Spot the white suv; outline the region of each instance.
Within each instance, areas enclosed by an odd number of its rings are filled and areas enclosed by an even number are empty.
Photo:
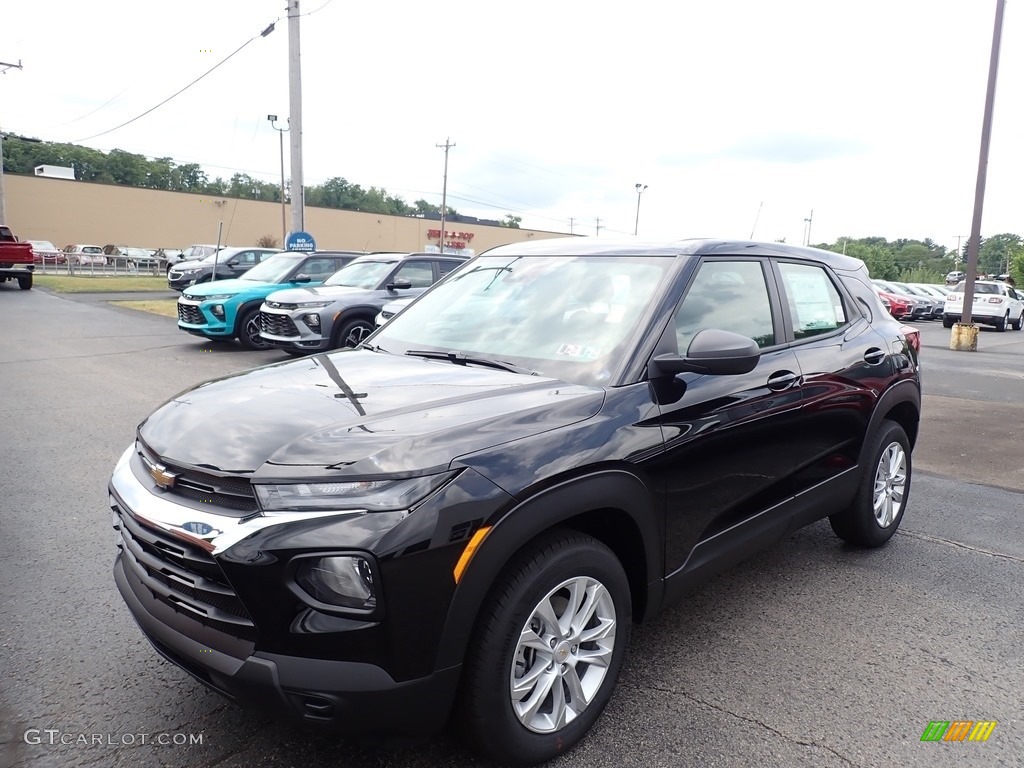
[[[1020,330],[1024,325],[1024,305],[1014,288],[1004,282],[990,281],[977,281],[974,287],[974,296],[971,317],[974,322],[994,326],[997,331],[1004,331],[1007,325],[1011,325],[1014,330]],[[962,314],[965,283],[959,283],[946,298],[943,315],[943,326],[950,329],[955,322],[960,322]]]

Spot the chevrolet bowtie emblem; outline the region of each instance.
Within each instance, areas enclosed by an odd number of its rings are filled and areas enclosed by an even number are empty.
[[[164,489],[169,489],[174,486],[177,476],[175,473],[168,472],[165,468],[155,465],[150,467],[150,473],[157,485]]]

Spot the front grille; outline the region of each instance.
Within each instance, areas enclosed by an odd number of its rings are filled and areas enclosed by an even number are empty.
[[[165,461],[154,454],[147,448],[141,448],[145,464],[158,465],[175,476],[173,485],[164,489],[165,493],[179,496],[217,508],[247,514],[258,510],[257,502],[249,479],[232,476],[222,476],[183,467]]]
[[[112,502],[124,562],[156,599],[174,610],[211,627],[242,640],[252,641],[256,640],[256,628],[249,614],[212,556],[201,548],[140,521],[116,502]]]
[[[299,336],[299,332],[295,324],[289,316],[270,313],[260,312],[259,317],[259,324],[261,332],[273,335],[290,337]]]
[[[177,304],[179,322],[195,325],[205,325],[206,321],[200,309],[196,306],[179,303]]]

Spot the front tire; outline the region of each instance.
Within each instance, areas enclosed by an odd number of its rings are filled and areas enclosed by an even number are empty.
[[[631,624],[631,597],[627,577],[617,557],[603,544],[590,536],[572,531],[553,531],[520,553],[493,588],[473,638],[467,662],[462,702],[468,733],[480,751],[499,763],[526,766],[546,761],[571,749],[593,726],[611,697],[623,662]]]
[[[1020,331],[1024,325],[1024,309],[1021,313],[1016,320],[1012,322],[1012,328],[1016,331]]]
[[[363,319],[354,319],[343,324],[337,335],[334,347],[338,348],[355,347],[367,338],[375,329],[374,324],[370,321]]]
[[[258,321],[259,308],[251,308],[243,313],[239,319],[238,334],[239,341],[243,347],[248,350],[263,350],[268,349],[272,346],[270,342],[260,336],[260,329]]]
[[[909,496],[912,474],[911,452],[909,440],[902,426],[892,420],[883,420],[871,440],[869,456],[857,493],[847,509],[829,518],[833,531],[846,542],[862,547],[878,547],[887,542],[894,534],[901,523]]]
[[[1009,321],[1009,310],[1003,317],[996,321],[995,326],[996,331],[1000,332],[1004,332]]]

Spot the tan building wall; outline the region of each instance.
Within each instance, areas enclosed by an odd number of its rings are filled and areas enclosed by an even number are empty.
[[[51,241],[59,248],[75,243],[181,248],[198,243],[216,243],[219,223],[223,222],[222,244],[235,246],[252,245],[265,234],[282,240],[281,205],[274,203],[29,176],[8,174],[4,175],[7,224],[21,240],[38,239]],[[320,250],[417,251],[437,242],[437,235],[428,239],[428,230],[439,230],[440,221],[306,207],[306,230],[312,234]],[[448,242],[459,241],[478,253],[498,245],[529,240],[568,236],[561,233],[447,222]],[[286,219],[290,227],[290,208]]]

